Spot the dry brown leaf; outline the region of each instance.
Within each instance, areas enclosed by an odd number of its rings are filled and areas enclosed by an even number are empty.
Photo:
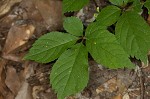
[[[14,99],[15,97],[15,96],[12,92],[8,92],[7,96],[5,96],[5,99]],[[1,99],[1,98],[0,97],[0,99]]]
[[[0,17],[2,17],[9,12],[10,12],[10,11],[14,6],[15,5],[23,0],[1,0],[0,3]]]
[[[127,92],[125,95],[124,94],[122,99],[130,99],[129,94]]]
[[[111,99],[122,99],[122,95],[120,94],[117,95]]]
[[[21,85],[20,82],[18,75],[16,72],[16,69],[11,66],[10,65],[7,69],[5,82],[7,86],[12,92],[14,95],[18,95],[17,94],[19,90]]]
[[[97,94],[102,93],[100,92],[105,92],[106,91],[111,93],[117,91],[118,96],[119,94],[122,95],[126,90],[127,92],[127,88],[131,85],[134,80],[136,76],[136,73],[135,73],[132,75],[130,74],[131,70],[119,70],[117,76],[118,77],[114,77],[107,81],[103,84],[99,86],[96,90]]]
[[[33,25],[29,25],[25,24],[26,25],[16,25],[12,26],[8,34],[5,45],[3,50],[3,54],[7,55],[5,54],[10,54],[12,52],[16,51],[16,49],[25,44],[32,35],[34,33],[35,27]]]
[[[119,94],[123,94],[127,89],[126,84],[125,86],[124,82],[120,81],[122,80],[120,79],[117,80],[118,92]]]
[[[3,71],[7,61],[3,60],[2,58],[0,61],[0,94],[4,96],[8,95],[7,94],[8,89],[7,88],[4,81],[5,75],[4,76],[4,71]]]
[[[32,99],[32,89],[28,82],[26,80],[32,73],[33,75],[33,66],[38,64],[36,63],[28,62],[28,61],[24,63],[23,66],[25,68],[23,72],[20,77],[21,77],[22,81],[21,87],[16,97],[14,98],[17,99]]]
[[[39,12],[44,20],[47,24],[48,25],[47,28],[51,30],[55,30],[61,27],[62,27],[62,18],[63,18],[62,14],[63,16],[62,11],[62,1],[60,0],[33,0],[33,2],[35,6],[35,7]]]
[[[32,89],[32,93],[33,99],[37,99],[41,97],[38,96],[39,92],[44,90],[42,86],[34,86]]]
[[[26,19],[24,20],[28,19],[34,21],[39,22],[43,21],[43,19],[39,12],[35,7],[33,1],[34,0],[23,0],[20,4],[20,5],[25,11],[23,13],[23,19]],[[43,24],[42,23],[42,25],[43,25]]]
[[[112,78],[106,82],[102,85],[97,88],[96,90],[97,94],[98,94],[105,91],[109,92],[113,92],[117,90],[117,79],[118,78],[114,77]]]
[[[0,93],[0,99],[4,99],[4,98]]]
[[[19,50],[23,45],[27,43],[27,42],[34,32],[35,28],[34,26],[29,24],[30,25],[25,24],[23,25],[16,25],[12,26],[7,36],[6,42],[3,50],[3,58],[15,61],[17,61],[21,60],[20,58],[14,55],[12,55],[13,53],[19,51]]]
[[[32,94],[31,96],[32,91],[31,93],[31,88],[27,82],[24,82],[21,87],[16,97],[14,98],[17,99],[32,99]]]
[[[124,71],[118,71],[117,78],[117,84],[119,91],[118,89],[118,93],[123,94],[125,92],[135,79],[136,77],[136,72],[133,72],[133,75],[131,72],[133,71],[128,69]]]

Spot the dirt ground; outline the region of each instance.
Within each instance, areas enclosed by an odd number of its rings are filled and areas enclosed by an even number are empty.
[[[54,62],[46,64],[42,64],[27,60],[23,60],[24,55],[26,55],[34,42],[36,40],[42,35],[51,31],[63,31],[62,23],[63,18],[62,13],[62,0],[1,0],[0,3],[0,55],[1,53],[0,62],[0,99],[57,99],[57,95],[52,89],[49,83],[49,76]],[[136,65],[136,69],[132,70],[126,69],[111,70],[107,68],[105,68],[99,64],[95,63],[90,57],[89,60],[89,65],[90,79],[87,87],[81,92],[66,98],[67,99],[150,99],[150,68],[149,64],[147,65],[140,64],[138,61],[133,59],[133,61]],[[90,4],[85,7],[81,10],[77,12],[71,13],[66,13],[65,16],[71,16],[71,15],[79,17],[83,22],[86,28],[89,23],[95,21],[93,16],[96,11],[96,7],[98,6],[102,8],[107,5],[107,0],[91,0]],[[150,17],[146,17],[147,22],[150,23]],[[142,14],[148,16],[146,12]]]

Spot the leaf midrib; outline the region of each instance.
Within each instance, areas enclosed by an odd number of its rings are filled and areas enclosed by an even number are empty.
[[[31,55],[29,55],[29,57],[32,56],[34,56],[38,54],[43,53],[47,51],[55,48],[59,46],[66,45],[64,44],[70,43],[76,40],[71,40],[62,44],[57,44],[59,45],[49,48],[48,48],[45,50],[40,51],[36,53],[34,53]],[[61,46],[61,48],[62,48],[62,47]]]

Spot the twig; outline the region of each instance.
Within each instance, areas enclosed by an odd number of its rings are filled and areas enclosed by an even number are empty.
[[[137,67],[138,74],[140,81],[140,87],[141,99],[144,99],[144,91],[145,89],[143,80],[144,80],[141,68],[138,66]]]

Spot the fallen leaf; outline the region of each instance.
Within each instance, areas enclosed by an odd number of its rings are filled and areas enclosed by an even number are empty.
[[[8,92],[7,96],[5,96],[5,99],[14,99],[15,95],[11,92]],[[1,98],[0,97],[0,99],[1,99]]]
[[[34,32],[35,28],[33,25],[29,24],[17,25],[17,24],[13,26],[12,26],[8,33],[6,41],[4,46],[3,53],[3,58],[15,61],[19,61],[21,60],[20,57],[18,57],[15,55],[12,54],[20,50],[21,47],[28,42],[28,41]]]
[[[117,95],[111,99],[122,99],[122,95],[120,94]]]
[[[23,0],[20,4],[20,5],[25,11],[23,13],[23,19],[28,19],[36,22],[39,23],[42,21],[43,21],[43,19],[41,15],[37,9],[35,8],[34,1],[32,0]]]
[[[132,85],[133,80],[134,81],[136,77],[136,73],[134,71],[132,76],[132,73],[131,75],[132,70],[128,70],[128,69],[124,71],[118,71],[117,78],[117,79],[118,93],[122,94],[127,90],[130,85]]]
[[[106,82],[102,85],[97,88],[96,90],[97,94],[98,94],[105,91],[109,92],[113,92],[117,90],[117,79],[118,78],[114,77],[112,78]]]
[[[19,90],[21,85],[20,82],[18,75],[16,72],[16,69],[11,66],[10,65],[7,69],[5,82],[7,86],[12,92],[14,95],[18,95],[17,94]]]
[[[45,90],[41,87],[43,86],[34,86],[32,89],[32,93],[33,99],[37,99],[41,97],[38,96],[39,92]]]
[[[130,99],[129,94],[127,92],[125,95],[124,94],[122,99]]]
[[[24,82],[22,85],[22,86],[17,95],[15,98],[16,99],[32,99],[32,94],[31,96],[32,91],[31,93],[31,88],[27,82]]]
[[[2,59],[0,59],[0,94],[5,97],[6,96],[8,91],[7,86],[6,87],[4,80],[5,82],[4,78],[5,80],[4,68],[6,64],[7,61]],[[1,98],[0,97],[0,99],[1,99]]]
[[[25,68],[23,72],[20,76],[22,81],[21,87],[18,92],[18,93],[15,98],[16,99],[32,99],[32,89],[30,85],[29,84],[26,79],[32,74],[33,74],[33,66],[38,64],[36,62],[36,64],[32,62],[26,61],[23,65],[24,69]]]
[[[48,25],[47,28],[51,30],[55,30],[61,27],[62,27],[62,18],[63,18],[62,14],[63,16],[62,11],[62,0],[33,0],[33,2],[35,6],[35,7],[40,13],[44,20],[47,24]]]
[[[33,25],[29,25],[26,24],[22,25],[16,25],[12,26],[10,30],[9,31],[6,41],[3,51],[3,54],[7,55],[5,54],[10,54],[10,53],[15,51],[16,49],[25,44],[32,35],[34,33],[35,27]]]
[[[0,1],[0,17],[2,17],[8,13],[10,12],[10,11],[14,6],[15,5],[23,0],[2,0],[4,1]]]

